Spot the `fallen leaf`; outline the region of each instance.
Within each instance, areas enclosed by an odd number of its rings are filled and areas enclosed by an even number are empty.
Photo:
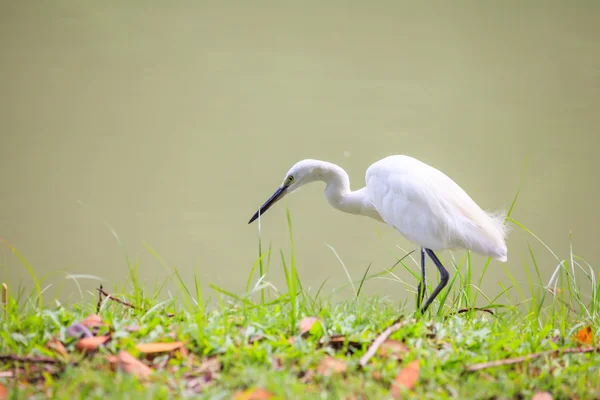
[[[591,345],[593,342],[593,334],[592,329],[589,325],[587,327],[580,329],[576,334],[574,338],[577,343],[577,344],[584,345]]]
[[[188,379],[186,383],[186,389],[195,393],[201,393],[203,390],[203,380],[201,376],[200,378],[196,378]]]
[[[220,371],[222,367],[222,366],[218,358],[213,356],[208,358],[203,361],[199,368],[199,372],[210,372],[215,373]]]
[[[80,351],[91,351],[95,350],[100,346],[109,340],[109,336],[94,336],[92,337],[86,337],[79,340],[76,345],[76,349]]]
[[[264,389],[260,388],[255,389],[250,389],[236,393],[234,400],[265,400],[270,399],[274,396]]]
[[[183,379],[187,381],[188,389],[199,393],[212,384],[217,377],[222,367],[220,362],[217,357],[213,356],[205,360],[197,367],[191,368],[183,374]]]
[[[346,370],[346,364],[343,360],[335,358],[330,356],[327,356],[321,360],[317,367],[317,372],[321,375],[325,376],[329,376],[335,373],[340,373]]]
[[[419,378],[420,370],[420,365],[419,360],[414,360],[404,367],[398,374],[394,380],[392,384],[392,398],[399,398],[402,392],[402,388],[405,388],[411,391]]]
[[[103,325],[103,322],[100,316],[95,314],[89,314],[85,319],[80,322],[80,324],[89,328],[97,327]]]
[[[310,332],[313,328],[318,321],[321,326],[321,323],[319,319],[319,318],[311,316],[312,317],[307,317],[303,318],[299,324],[299,327],[300,335],[304,335]]]
[[[93,337],[94,335],[87,327],[79,323],[75,323],[67,328],[67,334],[72,337],[85,338],[89,337]]]
[[[151,368],[127,352],[125,351],[121,351],[115,356],[108,356],[107,359],[115,369],[121,369],[127,373],[132,374],[140,378],[145,378],[149,376],[152,372]]]
[[[330,337],[328,341],[330,343],[342,343],[342,344],[346,341],[346,337],[343,335],[334,335]]]
[[[403,356],[409,353],[409,348],[403,343],[397,340],[387,339],[381,346],[379,349],[379,353],[384,357],[392,357],[398,359],[396,360],[401,360]]]
[[[532,400],[553,400],[553,396],[548,392],[547,391],[543,391],[541,392],[537,392],[533,395]]]
[[[178,349],[184,346],[183,342],[177,341],[179,342],[166,342],[144,343],[136,345],[136,349],[141,352],[144,353],[170,352]]]
[[[353,348],[357,350],[362,348],[362,344],[360,342],[349,340],[343,335],[334,335],[328,338],[324,337],[319,341],[319,347],[326,346],[330,347],[336,350],[343,349],[347,342],[348,349],[351,354]]]
[[[4,400],[9,398],[8,389],[2,384],[0,384],[0,400]]]
[[[46,348],[54,350],[54,351],[62,356],[66,357],[68,354],[68,352],[62,342],[60,341],[56,338],[52,338],[46,343]]]

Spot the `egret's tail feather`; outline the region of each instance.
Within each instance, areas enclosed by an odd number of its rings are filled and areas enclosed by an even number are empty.
[[[512,226],[508,224],[507,218],[507,212],[503,210],[497,211],[492,212],[488,211],[487,213],[496,229],[499,231],[504,239],[511,232]]]
[[[494,259],[499,261],[502,262],[506,262],[507,260],[507,255],[505,255],[503,256],[494,258]]]
[[[507,262],[507,247],[505,243],[505,238],[509,233],[512,227],[507,223],[506,218],[507,213],[504,211],[497,211],[495,212],[487,212],[491,222],[495,229],[494,229],[497,234],[496,241],[496,249],[494,249],[494,253],[493,258],[501,262]]]

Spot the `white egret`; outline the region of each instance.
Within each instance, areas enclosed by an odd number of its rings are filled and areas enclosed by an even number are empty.
[[[421,312],[425,311],[448,282],[449,274],[433,251],[461,248],[504,262],[508,259],[505,239],[507,232],[503,213],[492,213],[482,210],[460,186],[442,172],[414,158],[403,155],[392,155],[374,163],[366,170],[366,187],[351,192],[348,174],[339,166],[328,162],[309,159],[299,161],[287,173],[282,183],[272,196],[263,204],[250,220],[249,225],[284,196],[311,182],[320,181],[325,183],[325,196],[332,207],[347,213],[366,216],[392,226],[410,241],[421,247],[421,266],[422,280],[418,287],[417,308],[422,303],[425,292],[425,253],[430,257],[440,272],[441,280],[422,307]]]

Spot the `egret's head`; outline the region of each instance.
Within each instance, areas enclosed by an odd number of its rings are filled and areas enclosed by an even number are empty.
[[[252,217],[249,221],[249,224],[256,220],[259,216],[264,214],[270,207],[286,195],[292,193],[297,190],[302,186],[308,183],[318,180],[321,173],[322,162],[308,159],[297,162],[287,173],[282,183],[275,192],[259,209]]]

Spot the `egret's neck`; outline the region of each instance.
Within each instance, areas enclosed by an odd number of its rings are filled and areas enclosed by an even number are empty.
[[[367,216],[382,221],[367,195],[366,188],[351,192],[349,179],[348,175],[343,168],[331,163],[323,163],[320,177],[326,184],[325,191],[325,195],[330,205],[339,210],[347,213]]]

